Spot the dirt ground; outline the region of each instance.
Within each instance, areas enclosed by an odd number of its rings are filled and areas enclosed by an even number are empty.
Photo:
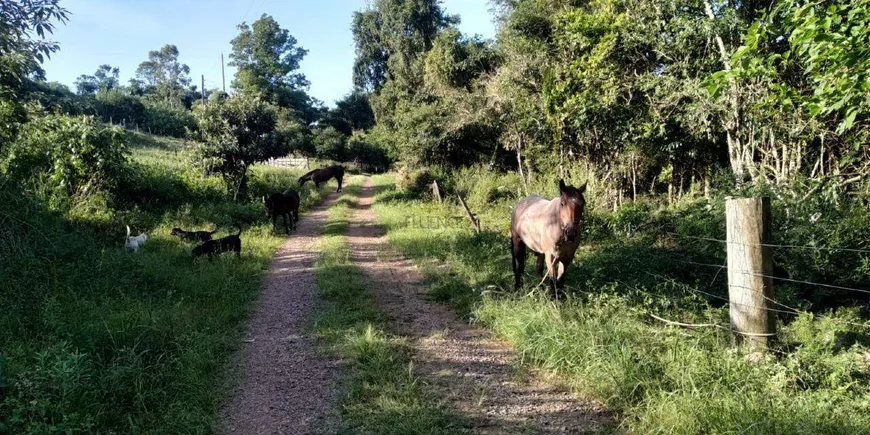
[[[230,399],[221,413],[221,432],[229,434],[299,434],[328,433],[330,426],[329,412],[333,407],[337,391],[338,363],[317,351],[315,337],[309,334],[306,323],[317,304],[317,289],[315,284],[314,263],[319,254],[316,250],[321,225],[327,221],[326,211],[338,196],[332,193],[320,206],[301,216],[297,229],[275,255],[267,274],[262,292],[254,310],[244,342],[237,356],[235,372],[238,378]]]
[[[374,195],[371,179],[366,177],[347,235],[354,262],[367,276],[367,285],[381,309],[389,316],[395,332],[407,338],[412,347],[414,369],[431,391],[471,424],[475,433],[486,434],[546,433],[573,434],[599,432],[610,420],[601,405],[576,398],[563,389],[541,381],[535,376],[518,368],[515,351],[486,331],[463,322],[448,307],[427,300],[423,278],[414,265],[391,249],[371,207]],[[334,429],[333,411],[338,393],[339,362],[328,358],[317,350],[316,337],[309,335],[306,323],[318,302],[314,271],[320,227],[327,219],[326,211],[338,196],[332,193],[323,204],[303,216],[298,228],[277,253],[270,267],[263,290],[252,316],[246,338],[236,358],[237,383],[221,415],[221,432],[229,434],[301,434],[328,433]]]
[[[366,178],[348,233],[353,260],[368,278],[368,286],[382,310],[391,318],[396,332],[408,338],[414,350],[414,367],[417,374],[458,413],[472,422],[474,432],[482,434],[531,433],[587,433],[600,431],[609,420],[602,406],[576,398],[563,389],[542,382],[517,368],[515,351],[495,339],[486,331],[463,322],[446,306],[428,301],[422,277],[413,264],[391,250],[371,208],[374,194],[371,179]]]

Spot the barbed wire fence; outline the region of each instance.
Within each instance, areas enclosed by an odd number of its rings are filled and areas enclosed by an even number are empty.
[[[732,322],[731,326],[718,323],[691,323],[668,319],[656,313],[649,312],[650,317],[668,325],[684,328],[715,328],[725,330],[742,337],[776,337],[778,333],[772,325],[765,332],[749,331],[735,325],[735,310],[738,317],[748,312],[750,316],[768,318],[777,315],[810,316],[815,319],[822,317],[817,314],[784,303],[774,298],[772,290],[774,282],[783,282],[865,295],[870,294],[870,290],[842,285],[817,282],[781,276],[772,273],[772,249],[784,249],[850,253],[870,256],[870,249],[809,245],[777,244],[768,242],[770,221],[762,220],[752,223],[749,232],[762,236],[758,242],[747,242],[734,235],[735,228],[732,222],[745,216],[733,216],[728,216],[728,236],[726,240],[667,232],[664,233],[679,238],[717,243],[724,245],[728,257],[724,264],[703,263],[681,258],[670,258],[670,260],[680,263],[716,269],[716,274],[706,290],[710,289],[723,270],[728,274],[728,298],[701,289],[688,286],[681,287],[694,293],[706,300],[710,298],[727,302]],[[734,255],[746,257],[747,249],[763,254],[755,259],[757,267],[733,267],[740,262],[734,260]],[[833,322],[870,329],[870,322],[861,323],[830,317]],[[747,304],[734,294],[750,294],[752,300],[762,303]],[[743,276],[762,285],[742,285],[743,280],[735,277]],[[674,281],[663,276],[646,272],[659,280]],[[762,213],[765,219],[769,219],[769,213]],[[752,206],[766,207],[757,202]],[[752,201],[764,201],[760,199]]]

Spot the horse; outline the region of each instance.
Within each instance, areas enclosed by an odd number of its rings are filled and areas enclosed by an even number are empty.
[[[327,167],[313,170],[305,174],[298,179],[300,187],[304,185],[305,182],[309,181],[313,181],[316,187],[319,188],[319,184],[327,182],[334,177],[338,181],[338,186],[336,192],[341,192],[343,177],[346,169],[340,165],[334,165]]]
[[[262,197],[267,218],[270,218],[274,229],[276,224],[276,217],[282,215],[287,235],[290,231],[287,220],[289,214],[291,224],[294,230],[296,229],[296,223],[299,218],[300,195],[295,191],[291,189],[281,193],[274,193],[267,197],[265,196]]]
[[[562,290],[565,279],[565,271],[572,261],[580,242],[579,232],[584,216],[586,182],[578,188],[565,184],[561,179],[559,183],[560,196],[549,201],[537,195],[528,196],[519,201],[513,210],[511,218],[511,247],[515,289],[519,289],[522,284],[522,276],[525,270],[526,252],[527,248],[537,255],[537,273],[543,277],[545,266],[554,291]]]

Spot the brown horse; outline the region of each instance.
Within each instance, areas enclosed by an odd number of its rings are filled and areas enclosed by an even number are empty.
[[[313,170],[299,178],[299,183],[301,187],[306,181],[313,181],[316,187],[319,188],[319,184],[327,182],[334,177],[338,183],[338,187],[336,192],[340,192],[342,189],[342,184],[345,168],[340,165],[335,165],[324,168]]]
[[[527,248],[537,255],[537,273],[543,277],[545,265],[555,291],[563,287],[566,269],[573,259],[580,242],[579,234],[584,215],[586,182],[578,188],[567,185],[561,179],[559,182],[560,196],[549,201],[535,194],[523,199],[514,207],[511,219],[511,246],[516,290],[521,287],[525,265]]]

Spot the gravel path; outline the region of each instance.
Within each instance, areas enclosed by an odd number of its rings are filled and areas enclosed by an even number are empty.
[[[413,264],[389,249],[383,231],[375,225],[376,217],[372,209],[373,193],[371,178],[367,178],[348,233],[353,258],[369,280],[368,285],[381,308],[389,315],[397,332],[408,338],[414,350],[414,369],[452,408],[472,422],[476,434],[531,433],[587,433],[600,431],[608,421],[602,406],[577,399],[564,390],[542,382],[515,369],[515,354],[508,346],[496,340],[487,332],[459,320],[449,308],[426,300],[427,289],[422,285],[422,277]]]
[[[319,255],[315,250],[320,228],[327,218],[326,210],[338,196],[333,193],[319,206],[302,216],[297,229],[275,255],[251,319],[245,342],[236,358],[237,383],[227,404],[221,413],[221,432],[229,434],[307,434],[328,432],[329,424],[328,414],[336,392],[338,362],[328,359],[316,349],[315,337],[307,332],[306,323],[318,300],[314,274],[314,262]]]

